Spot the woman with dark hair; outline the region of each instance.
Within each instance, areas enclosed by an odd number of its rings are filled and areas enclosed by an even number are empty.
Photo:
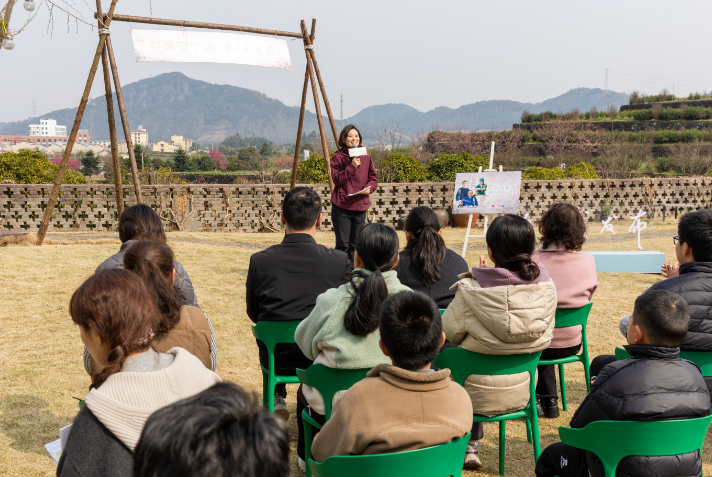
[[[371,368],[391,361],[382,352],[379,346],[380,334],[378,330],[381,305],[390,295],[411,290],[399,282],[394,268],[399,260],[399,239],[394,229],[384,224],[374,223],[362,227],[357,237],[354,257],[355,267],[349,282],[337,288],[328,290],[317,298],[315,307],[309,316],[300,323],[296,330],[295,341],[307,358],[331,368],[356,369]],[[308,408],[317,421],[323,421],[325,410],[323,397],[315,388],[301,385],[298,391],[297,416],[301,416],[302,409]],[[297,420],[299,438],[297,450],[300,459],[304,459],[303,427],[300,419]]]
[[[220,377],[204,367],[200,360],[181,348],[174,348],[165,353],[158,353],[152,347],[152,341],[160,325],[161,319],[145,283],[132,273],[119,268],[98,272],[87,279],[75,292],[70,300],[69,311],[74,323],[78,325],[82,341],[96,359],[99,369],[93,378],[84,406],[77,416],[59,462],[56,476],[132,476],[132,453],[139,439],[146,419],[156,410],[179,400],[196,394],[221,381]]]
[[[480,257],[481,267],[475,268],[455,284],[456,295],[442,317],[444,331],[448,340],[455,345],[482,354],[506,355],[534,353],[546,349],[552,339],[557,300],[555,286],[543,264],[534,262],[532,258],[536,244],[535,232],[531,224],[520,216],[507,214],[496,218],[487,230],[486,241],[489,258],[494,262],[494,268],[488,267],[484,256]],[[510,375],[492,376],[475,374],[468,376],[464,386],[472,399],[474,414],[493,416],[524,409],[530,401],[530,378],[528,372]],[[482,465],[478,455],[478,440],[484,436],[482,423],[474,423],[463,467],[477,469]]]
[[[334,187],[331,198],[332,206],[331,219],[336,237],[336,249],[347,253],[351,264],[354,265],[354,252],[358,230],[365,223],[367,212],[370,206],[369,194],[375,192],[378,186],[376,169],[369,155],[351,157],[348,149],[362,147],[362,138],[357,128],[352,125],[347,125],[342,131],[339,138],[339,149],[331,159],[330,165]]]
[[[586,225],[582,215],[576,206],[565,203],[555,203],[543,216],[539,225],[539,231],[542,236],[542,247],[534,253],[532,259],[545,265],[549,272],[557,291],[557,308],[579,308],[588,304],[597,288],[597,279],[595,261],[591,254],[581,251],[585,240]],[[556,359],[576,355],[581,348],[582,338],[582,325],[572,327],[556,328],[549,348],[542,352],[541,359]],[[536,392],[545,417],[554,418],[559,417],[558,400],[558,392],[554,365],[540,366],[538,368],[538,379]]]
[[[149,206],[145,204],[138,204],[125,209],[121,215],[118,227],[120,239],[122,243],[120,251],[107,259],[97,267],[96,271],[118,268],[123,268],[123,256],[126,249],[137,239],[144,238],[166,242],[166,238],[162,221],[159,215]],[[179,262],[175,262],[176,276],[174,285],[180,293],[184,305],[198,306],[197,298],[191,281],[186,271]]]
[[[441,234],[440,223],[436,214],[429,206],[419,206],[411,210],[405,221],[405,233],[407,241],[406,247],[400,254],[400,259],[396,269],[400,282],[415,291],[422,292],[434,300],[441,309],[447,308],[455,295],[455,290],[450,287],[458,281],[458,275],[465,273],[469,270],[467,263],[459,254],[447,248]]]
[[[174,347],[181,347],[200,359],[206,368],[215,371],[217,363],[217,351],[213,327],[208,317],[200,308],[183,304],[177,289],[173,286],[176,274],[173,251],[166,243],[152,240],[141,240],[133,242],[124,255],[124,267],[144,280],[162,317],[153,344],[154,349],[159,352],[166,352]]]

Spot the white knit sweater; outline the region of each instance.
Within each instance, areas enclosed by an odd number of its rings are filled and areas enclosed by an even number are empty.
[[[146,420],[154,411],[177,401],[194,395],[222,381],[217,374],[205,368],[201,361],[184,349],[176,347],[166,353],[174,355],[173,362],[166,368],[152,372],[120,372],[112,375],[97,389],[91,389],[85,400],[87,406],[100,422],[104,425],[133,452],[138,441]]]

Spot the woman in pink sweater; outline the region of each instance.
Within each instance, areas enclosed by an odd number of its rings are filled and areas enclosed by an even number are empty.
[[[540,222],[539,229],[542,239],[542,247],[533,254],[532,261],[543,263],[554,282],[557,294],[557,308],[579,308],[589,303],[597,287],[597,278],[594,258],[591,254],[581,251],[585,238],[586,229],[584,220],[577,207],[566,203],[556,203],[545,213]],[[556,359],[575,355],[580,351],[582,340],[582,325],[555,329],[549,349],[542,351],[541,359]],[[538,380],[536,392],[546,417],[554,418],[559,416],[557,387],[554,365],[540,366],[538,368]]]

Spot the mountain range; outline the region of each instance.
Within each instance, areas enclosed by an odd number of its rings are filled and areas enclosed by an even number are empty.
[[[169,140],[171,135],[183,135],[201,143],[220,142],[226,137],[238,133],[245,137],[256,136],[265,137],[278,143],[290,143],[295,140],[300,108],[290,106],[256,91],[234,86],[213,84],[192,79],[180,73],[173,72],[142,80],[122,86],[129,124],[132,130],[142,125],[148,130],[150,140]],[[596,106],[601,109],[613,104],[619,107],[629,101],[626,94],[600,89],[579,88],[539,103],[526,103],[508,100],[481,101],[456,108],[439,107],[424,113],[404,104],[388,104],[371,106],[344,120],[344,124],[356,124],[366,140],[374,141],[385,128],[396,129],[406,137],[435,128],[464,130],[493,129],[508,129],[519,120],[524,109],[534,113],[548,110],[559,112],[579,108],[582,112]],[[80,128],[93,132],[92,139],[109,139],[105,95],[89,103]],[[28,135],[30,124],[38,124],[39,117],[14,122],[0,123],[0,135]],[[55,119],[70,130],[76,114],[76,108],[66,108],[41,115],[42,119]],[[304,132],[318,131],[317,116],[307,110],[305,114]],[[117,104],[114,96],[114,107],[119,138],[123,137]],[[326,132],[331,129],[325,116]]]

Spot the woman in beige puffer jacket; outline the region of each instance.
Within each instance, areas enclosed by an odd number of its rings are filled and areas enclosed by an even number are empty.
[[[462,348],[482,354],[504,355],[534,353],[548,348],[553,335],[557,302],[556,289],[545,267],[530,260],[537,244],[534,229],[530,223],[521,217],[513,215],[504,215],[494,220],[487,232],[486,240],[490,259],[494,262],[495,268],[487,267],[484,257],[480,256],[481,266],[459,276],[460,280],[451,287],[458,291],[442,318],[443,330],[451,343]],[[490,416],[517,411],[527,406],[530,398],[529,374],[525,373],[491,376],[472,374],[465,380],[465,387],[472,400],[474,414]],[[472,431],[471,445],[468,449],[468,456],[479,463],[474,442],[483,437],[482,423],[474,423]],[[465,466],[477,468],[476,464],[468,465],[466,455]]]

